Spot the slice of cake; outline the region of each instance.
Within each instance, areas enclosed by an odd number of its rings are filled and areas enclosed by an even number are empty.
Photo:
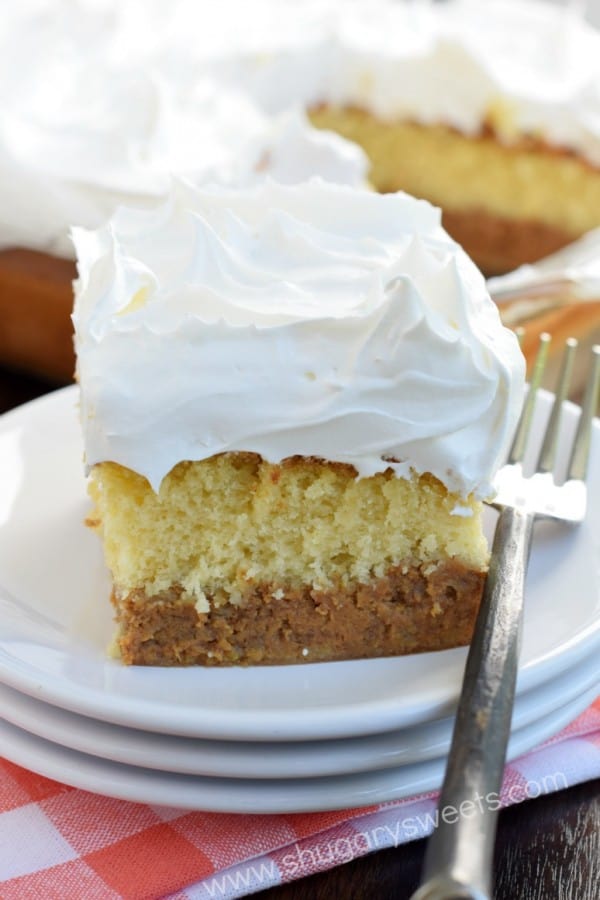
[[[241,191],[176,185],[168,203],[153,212],[121,210],[104,230],[74,233],[79,272],[74,315],[86,459],[95,509],[89,521],[99,532],[113,580],[119,651],[124,663],[161,665],[283,663],[391,655],[450,647],[469,641],[489,556],[481,528],[481,500],[506,449],[521,402],[524,365],[514,336],[503,327],[478,270],[441,228],[439,210],[405,195],[379,195],[315,180],[295,188],[268,183]]]

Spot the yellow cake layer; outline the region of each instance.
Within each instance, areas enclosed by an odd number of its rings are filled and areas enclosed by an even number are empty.
[[[365,582],[383,576],[400,562],[435,562],[451,558],[480,571],[487,563],[487,545],[481,531],[481,504],[450,494],[440,482],[428,475],[408,480],[395,477],[391,472],[357,480],[353,468],[299,457],[273,466],[254,454],[230,453],[199,462],[181,462],[166,476],[157,495],[145,478],[115,463],[102,463],[92,470],[89,489],[95,505],[92,522],[102,534],[106,559],[119,593],[142,588],[149,596],[178,585],[202,608],[207,593],[235,603],[254,584],[274,583],[292,587],[308,584],[323,589],[335,583]],[[466,517],[450,514],[456,506],[469,506],[474,514]]]
[[[555,151],[533,142],[512,146],[502,144],[492,136],[470,137],[442,125],[426,126],[410,122],[385,122],[359,109],[322,106],[312,110],[309,117],[315,126],[332,130],[362,146],[371,160],[370,180],[378,191],[404,190],[449,210],[482,210],[502,218],[538,221],[576,236],[600,225],[600,171],[575,156]]]

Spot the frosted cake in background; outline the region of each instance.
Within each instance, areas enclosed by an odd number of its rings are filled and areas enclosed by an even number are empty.
[[[329,128],[362,145],[371,160],[370,180],[379,191],[406,190],[443,208],[445,226],[487,275],[500,273],[549,254],[600,224],[600,34],[578,18],[574,9],[523,0],[453,0],[435,4],[385,2],[330,5],[320,30],[312,20],[305,28],[306,47],[289,46],[256,67],[255,94],[267,108],[276,109],[292,100],[308,107],[313,123]],[[280,28],[288,41],[285,22]]]
[[[155,38],[145,49],[148,59],[159,58],[163,70],[192,77],[205,70],[223,84],[239,87],[270,114],[298,104],[307,109],[314,123],[331,128],[363,146],[371,160],[371,181],[381,191],[405,190],[441,206],[446,227],[487,274],[502,272],[549,254],[600,223],[600,35],[567,4],[552,5],[542,0],[452,0],[442,3],[411,3],[392,0],[332,0],[224,2],[205,19],[200,46],[194,32],[177,26],[194,18],[197,3],[180,0],[177,15],[157,4]],[[124,28],[140,46],[135,3],[123,21]]]
[[[0,242],[70,256],[66,238],[67,222],[95,228],[123,200],[160,195],[171,172],[201,179],[215,161],[205,157],[205,145],[231,156],[231,142],[214,140],[223,126],[239,153],[256,131],[257,106],[269,115],[298,107],[308,109],[319,124],[327,124],[364,144],[372,159],[374,184],[382,190],[405,189],[438,203],[454,223],[479,216],[471,230],[481,244],[507,223],[513,223],[487,264],[464,239],[465,249],[487,269],[506,269],[545,254],[599,224],[600,108],[600,34],[567,9],[538,0],[454,0],[441,4],[398,3],[393,0],[256,0],[251,5],[230,0],[208,6],[192,0],[133,0],[43,4],[27,0],[7,12],[0,27],[0,97],[4,114],[0,135],[0,185],[7,200],[0,224]],[[238,98],[237,131],[233,128],[229,92],[246,94],[246,109]],[[207,96],[207,79],[223,94],[218,102]],[[482,232],[482,216],[490,227]]]
[[[441,228],[439,211],[404,194],[384,196],[314,180],[295,188],[268,182],[245,191],[177,185],[168,203],[153,212],[122,210],[104,230],[74,233],[79,269],[74,316],[86,458],[95,510],[89,519],[101,536],[112,577],[120,653],[124,663],[161,665],[283,663],[390,655],[451,647],[469,641],[489,555],[481,529],[481,504],[509,442],[523,396],[523,361],[514,336],[504,328],[477,269]]]
[[[7,11],[0,24],[0,188],[4,201],[0,214],[0,315],[5,325],[0,335],[0,359],[65,380],[73,366],[69,321],[72,249],[66,237],[68,224],[97,228],[122,202],[140,205],[160,202],[173,172],[200,184],[215,180],[240,183],[269,172],[279,180],[299,180],[313,174],[349,184],[363,177],[364,158],[330,134],[321,139],[298,118],[303,109],[318,126],[326,126],[362,145],[370,156],[370,181],[381,191],[407,190],[442,207],[445,226],[488,275],[543,257],[600,223],[600,35],[564,6],[533,0],[451,0],[445,3],[411,3],[388,0],[253,0],[203,4],[193,0],[85,0],[25,1]],[[284,126],[276,123],[292,109],[297,117]]]

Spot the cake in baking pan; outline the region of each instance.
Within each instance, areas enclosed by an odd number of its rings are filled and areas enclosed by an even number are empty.
[[[3,113],[0,135],[0,245],[0,360],[66,380],[73,370],[70,312],[73,247],[68,239],[68,226],[100,227],[121,203],[152,206],[164,200],[172,173],[198,183],[246,184],[267,176],[283,182],[300,181],[316,174],[338,183],[363,184],[368,153],[370,184],[383,193],[402,189],[442,207],[444,225],[488,276],[546,256],[600,223],[600,35],[571,10],[539,0],[450,0],[444,3],[410,3],[393,0],[280,0],[223,0],[209,8],[189,0],[106,2],[98,6],[57,0],[51,13],[32,0],[23,0],[0,25],[0,97]],[[585,340],[586,319],[578,322]]]

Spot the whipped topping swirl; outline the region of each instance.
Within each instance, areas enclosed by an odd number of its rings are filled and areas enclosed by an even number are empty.
[[[479,271],[441,227],[439,210],[403,194],[380,195],[314,180],[300,186],[283,186],[270,181],[242,190],[175,184],[168,201],[153,211],[121,209],[107,226],[95,232],[74,230],[79,270],[74,317],[87,465],[112,460],[145,475],[156,490],[174,464],[229,451],[253,451],[272,463],[297,454],[353,464],[361,477],[392,468],[400,475],[428,470],[460,494],[489,495],[493,475],[506,450],[522,401],[524,366],[515,337],[502,326]]]

